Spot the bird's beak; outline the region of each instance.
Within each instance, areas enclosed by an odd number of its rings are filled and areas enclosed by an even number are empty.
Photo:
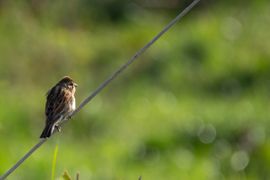
[[[74,86],[77,87],[78,87],[78,84],[74,83]]]

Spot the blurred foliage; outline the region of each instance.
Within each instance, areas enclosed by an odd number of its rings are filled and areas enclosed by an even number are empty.
[[[59,149],[54,177],[60,177],[66,168],[72,175],[80,171],[80,179],[135,179],[141,175],[146,179],[267,179],[270,175],[268,168],[270,164],[269,118],[270,76],[270,36],[269,32],[270,16],[270,4],[267,0],[251,1],[204,1],[146,52],[142,57],[80,112],[55,136],[30,157],[9,179],[50,179],[54,148],[58,143]],[[64,75],[72,76],[79,85],[77,92],[77,103],[82,100],[119,66],[128,59],[149,40],[190,1],[170,0],[127,1],[119,0],[94,1],[78,0],[41,1],[35,0],[17,1],[0,1],[0,87],[1,91],[0,112],[0,175],[5,171],[36,143],[44,125],[44,107],[46,91]]]

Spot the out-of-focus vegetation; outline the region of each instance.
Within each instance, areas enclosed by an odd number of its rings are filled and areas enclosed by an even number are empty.
[[[142,57],[70,121],[63,130],[51,139],[29,158],[9,179],[50,179],[54,147],[58,144],[59,148],[55,172],[55,176],[60,177],[66,169],[72,174],[80,171],[80,179],[137,179],[141,174],[144,179],[208,179],[266,179],[270,177],[270,144],[268,127],[270,127],[270,32],[270,2],[265,0],[249,2],[239,0],[222,2],[204,1],[146,52]],[[1,1],[0,8],[0,147],[0,175],[4,172],[36,143],[44,125],[44,107],[46,91],[64,75],[71,75],[79,85],[77,92],[77,103],[82,100],[108,76],[148,41],[190,1],[159,0],[147,1],[88,1],[84,0],[74,1],[43,1],[34,0],[30,1]]]

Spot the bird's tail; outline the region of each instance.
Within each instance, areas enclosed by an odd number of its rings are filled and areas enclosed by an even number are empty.
[[[54,128],[54,124],[47,124],[44,129],[40,136],[40,138],[49,138],[50,137],[52,133]]]

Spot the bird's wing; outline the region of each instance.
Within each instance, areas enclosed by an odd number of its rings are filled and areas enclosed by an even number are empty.
[[[60,87],[55,86],[57,87],[52,88],[47,96],[46,108],[45,112],[47,120],[47,123],[55,123],[61,116],[65,116],[66,114],[69,110],[69,102],[67,102],[71,99],[70,94],[68,91]]]

